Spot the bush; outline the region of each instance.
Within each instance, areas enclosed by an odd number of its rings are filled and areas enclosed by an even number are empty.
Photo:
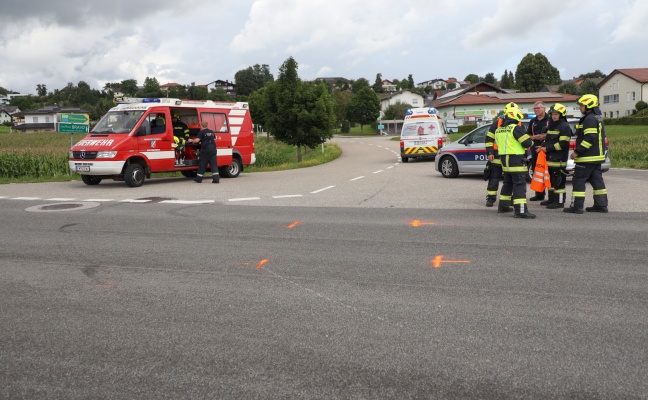
[[[604,118],[604,124],[607,125],[648,125],[648,117],[623,117],[619,118]]]
[[[463,134],[467,133],[477,128],[477,125],[475,124],[463,124],[465,125],[460,125],[458,128],[458,133]]]
[[[644,101],[638,101],[635,106],[635,107],[637,111],[638,112],[644,109],[648,108],[648,103],[647,103]]]

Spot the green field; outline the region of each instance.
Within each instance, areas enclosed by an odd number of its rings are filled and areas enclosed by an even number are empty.
[[[87,134],[72,134],[51,132],[31,133],[9,133],[8,127],[0,126],[0,183],[64,181],[72,179],[80,179],[80,175],[70,173],[68,165],[70,143],[71,138],[74,143],[82,139]],[[256,164],[245,168],[245,173],[251,172],[272,171],[308,167],[324,163],[339,157],[341,150],[335,143],[325,143],[323,154],[320,146],[306,152],[302,149],[302,162],[297,163],[297,149],[293,146],[288,146],[275,140],[262,135],[256,139],[255,144]],[[178,173],[172,173],[168,176],[181,175]]]

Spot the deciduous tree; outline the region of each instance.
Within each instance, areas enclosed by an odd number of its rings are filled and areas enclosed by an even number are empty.
[[[553,67],[546,57],[540,53],[534,54],[528,53],[521,61],[518,65],[515,75],[515,79],[517,87],[521,92],[536,92],[546,85],[558,85],[562,83],[559,72],[555,67]]]

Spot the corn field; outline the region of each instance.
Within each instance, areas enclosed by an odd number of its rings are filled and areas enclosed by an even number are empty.
[[[68,134],[53,132],[27,133],[14,133],[0,133],[0,178],[11,179],[41,179],[51,177],[61,177],[70,176],[68,161],[71,136]],[[77,134],[71,139],[76,142],[82,139],[86,134]]]

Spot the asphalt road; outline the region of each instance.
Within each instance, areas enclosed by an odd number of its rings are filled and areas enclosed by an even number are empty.
[[[648,399],[648,206],[646,202],[648,171],[612,170],[604,175],[610,195],[610,214],[571,215],[530,204],[536,220],[519,220],[484,207],[485,183],[478,176],[443,179],[430,162],[398,163],[398,142],[375,138],[336,138],[344,152],[340,159],[322,166],[285,172],[248,174],[213,185],[207,180],[199,185],[183,178],[154,179],[140,188],[127,188],[123,182],[105,182],[92,187],[79,183],[0,185],[0,398],[21,399]]]

